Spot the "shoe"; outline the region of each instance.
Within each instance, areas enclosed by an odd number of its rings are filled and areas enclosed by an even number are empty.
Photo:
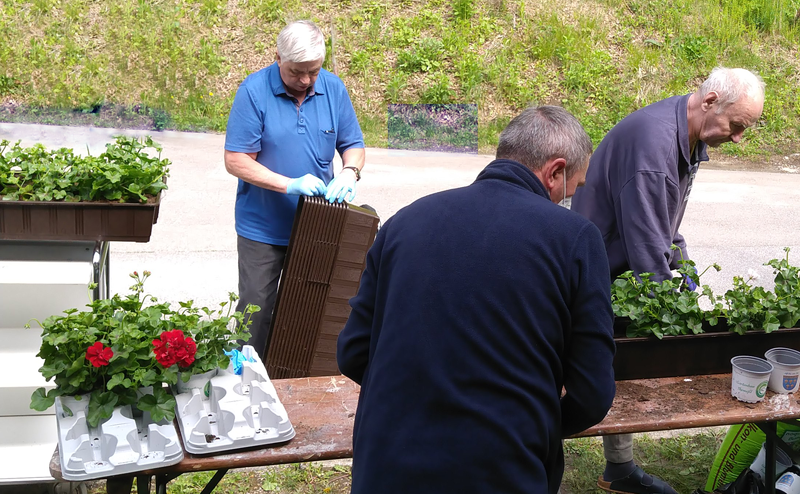
[[[678,494],[673,488],[659,478],[645,473],[641,467],[637,466],[628,476],[609,482],[605,480],[601,474],[597,484],[599,488],[611,493],[620,494]]]

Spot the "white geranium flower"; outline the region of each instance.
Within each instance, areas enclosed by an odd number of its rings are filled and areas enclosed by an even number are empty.
[[[750,278],[750,279],[754,281],[759,279],[760,277],[760,275],[753,269],[748,269],[748,274]]]

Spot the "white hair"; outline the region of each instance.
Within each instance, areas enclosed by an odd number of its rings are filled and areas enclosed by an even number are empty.
[[[701,99],[710,92],[715,92],[718,96],[719,105],[716,110],[717,114],[721,113],[729,106],[737,101],[744,95],[753,100],[764,101],[765,84],[761,77],[743,68],[734,68],[716,67],[698,89],[698,93]]]
[[[289,23],[280,33],[277,38],[277,52],[281,59],[287,61],[296,63],[320,60],[324,60],[326,51],[324,35],[321,31],[313,22],[305,20]]]

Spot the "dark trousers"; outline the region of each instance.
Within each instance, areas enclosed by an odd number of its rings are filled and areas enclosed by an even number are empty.
[[[251,337],[247,344],[254,347],[262,361],[266,364],[267,344],[269,337],[272,314],[277,294],[279,281],[286,253],[287,247],[267,244],[250,240],[238,235],[237,244],[239,280],[239,301],[236,310],[243,312],[248,303],[260,306],[262,310],[251,315],[251,324],[249,328]]]

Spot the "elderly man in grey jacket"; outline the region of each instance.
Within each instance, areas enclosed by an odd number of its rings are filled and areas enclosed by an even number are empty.
[[[667,98],[636,111],[621,121],[608,133],[592,156],[585,186],[578,190],[573,198],[572,209],[595,223],[601,231],[607,252],[612,280],[625,271],[654,273],[653,280],[658,281],[670,278],[680,259],[689,259],[684,238],[678,232],[699,163],[708,160],[707,147],[715,147],[727,142],[739,143],[746,128],[754,126],[763,111],[764,83],[758,76],[744,69],[716,68],[695,93]],[[631,434],[603,437],[607,467],[598,482],[599,487],[614,493],[676,493],[668,484],[647,474],[633,462]],[[692,279],[686,279],[688,289],[697,288]],[[671,250],[672,243],[680,247],[680,252]]]

